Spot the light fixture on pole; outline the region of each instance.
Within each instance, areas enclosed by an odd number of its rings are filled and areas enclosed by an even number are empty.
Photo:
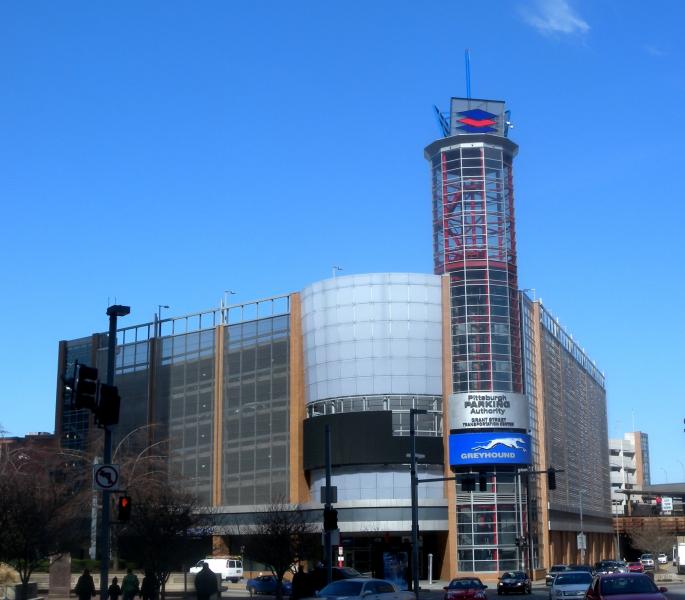
[[[156,337],[160,337],[161,335],[161,310],[164,309],[168,309],[171,307],[168,305],[164,305],[158,304],[158,309],[156,315],[156,329],[155,333]]]
[[[332,275],[334,279],[337,275],[337,272],[342,271],[343,271],[343,268],[339,266],[335,265],[333,265],[332,268]]]
[[[221,303],[221,312],[222,324],[228,324],[228,300],[231,295],[235,295],[237,293],[232,290],[224,290],[224,294]]]

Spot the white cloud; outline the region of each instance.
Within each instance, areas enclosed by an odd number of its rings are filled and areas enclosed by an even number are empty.
[[[652,56],[657,57],[663,57],[667,55],[667,53],[658,47],[651,45],[645,45],[644,48],[645,51]]]
[[[557,33],[568,34],[582,34],[588,32],[590,28],[589,24],[573,11],[566,0],[535,0],[534,5],[523,9],[523,16],[527,23],[536,28],[540,33],[547,34],[553,34]]]

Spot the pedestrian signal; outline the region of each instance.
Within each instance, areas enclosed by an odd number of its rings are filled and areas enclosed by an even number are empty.
[[[337,510],[330,508],[326,507],[324,510],[324,531],[333,531],[338,529],[337,514]]]
[[[118,497],[118,520],[121,522],[125,522],[129,521],[131,514],[131,499],[128,495]]]
[[[550,467],[547,471],[547,484],[548,490],[556,490],[556,469]]]

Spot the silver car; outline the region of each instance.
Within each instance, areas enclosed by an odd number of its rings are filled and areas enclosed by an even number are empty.
[[[366,600],[415,600],[415,594],[407,591],[401,591],[392,583],[386,580],[366,578],[351,578],[333,582],[326,586],[317,593],[318,598],[326,598],[330,600],[360,600],[363,598]]]
[[[551,600],[566,600],[574,598],[583,599],[592,582],[592,575],[586,571],[568,571],[566,572],[558,573],[553,581],[549,596]]]

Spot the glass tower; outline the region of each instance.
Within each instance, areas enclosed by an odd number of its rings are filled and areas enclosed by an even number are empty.
[[[517,146],[505,137],[493,134],[464,133],[438,140],[425,149],[432,171],[433,240],[435,274],[448,273],[450,278],[453,392],[488,391],[522,392],[521,346],[516,257],[512,165]]]
[[[452,386],[449,411],[453,410],[463,396],[472,393],[505,394],[514,401],[523,402],[520,313],[517,276],[512,163],[519,147],[506,137],[508,115],[501,101],[452,98],[450,118],[441,121],[445,136],[425,148],[425,156],[431,165],[432,191],[434,270],[436,274],[449,275]],[[456,484],[457,541],[457,569],[461,572],[487,572],[523,568],[524,557],[516,541],[526,527],[525,490],[516,474],[516,466],[508,464],[461,464],[452,468],[458,474],[476,474],[476,491],[467,491],[459,477]],[[450,436],[473,435],[473,430],[450,429]],[[493,432],[486,426],[476,431]]]

